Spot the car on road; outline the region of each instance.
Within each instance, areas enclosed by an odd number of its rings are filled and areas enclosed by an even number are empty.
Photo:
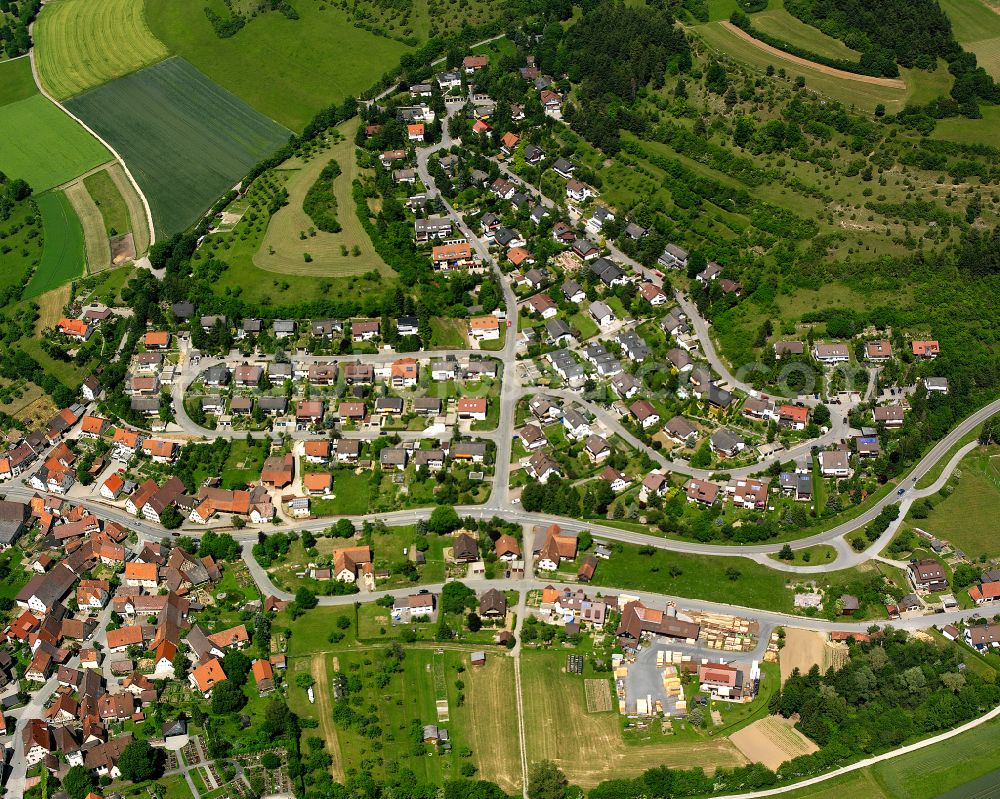
[[[904,486],[903,488],[899,488],[897,491],[897,495],[902,496],[905,492],[906,490]]]

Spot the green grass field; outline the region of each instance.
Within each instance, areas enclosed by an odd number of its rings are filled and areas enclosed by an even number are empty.
[[[855,61],[859,58],[860,53],[848,47],[842,42],[803,22],[785,10],[783,0],[770,0],[766,10],[752,15],[751,20],[754,27],[783,41],[822,56]]]
[[[950,19],[955,36],[964,49],[975,53],[978,65],[983,67],[995,78],[1000,78],[1000,14],[990,8],[980,0],[940,0],[940,5]]]
[[[145,20],[143,0],[56,0],[46,3],[35,25],[34,32],[37,64],[41,80],[48,91],[60,100],[68,98],[166,58],[169,54],[164,45],[152,35]]]
[[[82,274],[85,258],[83,230],[80,222],[64,192],[48,192],[36,198],[43,222],[44,245],[40,264],[24,293],[24,299],[35,297],[57,287]]]
[[[931,135],[933,139],[949,140],[969,144],[978,144],[988,140],[989,132],[997,130],[1000,125],[1000,106],[985,106],[981,107],[982,119],[977,120],[960,117],[949,118],[939,121]]]
[[[744,557],[703,556],[658,549],[651,555],[641,555],[636,546],[624,544],[609,560],[600,563],[593,581],[594,585],[654,592],[718,602],[735,602],[743,606],[789,613],[793,611],[793,585],[797,580],[795,575],[773,569]],[[834,570],[808,576],[820,587],[835,595],[842,593],[842,587],[876,567],[863,563],[858,568]],[[901,579],[900,573],[892,567],[882,566],[878,569],[889,578]],[[822,554],[815,554],[810,565],[822,565]],[[733,580],[728,572],[729,568],[735,568],[739,575]]]
[[[392,271],[377,254],[354,209],[351,184],[361,171],[356,163],[354,138],[359,122],[357,117],[338,128],[343,138],[306,160],[295,158],[282,164],[279,170],[287,175],[285,186],[288,192],[288,203],[270,218],[263,241],[253,259],[255,265],[266,271],[284,274],[341,277],[362,274],[374,269],[388,276]],[[337,203],[337,219],[343,228],[338,234],[315,230],[312,221],[303,209],[303,198],[330,160],[336,160],[342,171],[334,181],[334,193]],[[361,251],[357,256],[352,253],[355,246]],[[313,260],[305,261],[306,252]]]
[[[212,281],[213,290],[220,295],[235,291],[246,300],[280,304],[301,302],[304,297],[318,298],[380,294],[390,289],[397,280],[395,271],[385,274],[370,262],[370,270],[361,275],[321,275],[281,274],[263,269],[255,262],[262,250],[262,244],[271,220],[268,208],[271,198],[286,185],[291,172],[279,169],[267,172],[255,181],[247,193],[246,200],[239,201],[239,210],[247,212],[233,230],[210,235],[203,246],[196,251],[193,261],[196,267],[205,260],[214,259],[225,263],[230,267]],[[354,222],[348,222],[347,215],[357,219],[353,198],[346,209],[338,209],[345,229]],[[363,238],[356,242],[363,251],[371,246],[366,234],[361,230]]]
[[[1000,722],[994,720],[946,741],[819,784],[784,794],[788,799],[841,799],[845,797],[864,797],[868,799],[936,799],[944,793],[984,776],[1000,768]],[[979,797],[983,798],[996,796],[994,784],[993,791],[979,791],[963,794],[959,789],[954,796]]]
[[[431,318],[432,342],[430,346],[445,349],[461,349],[468,347],[467,324],[464,320],[440,317]]]
[[[970,558],[976,558],[981,554],[1000,556],[1000,541],[996,527],[997,509],[1000,505],[1000,446],[976,449],[962,460],[956,472],[961,474],[960,478],[952,477],[948,484],[955,487],[950,496],[938,502],[926,519],[911,519],[911,523],[949,542],[965,551]]]
[[[715,22],[695,27],[709,47],[755,69],[764,70],[769,65],[785,69],[790,76],[803,75],[808,88],[845,104],[870,112],[881,102],[889,112],[898,112],[908,102],[925,102],[940,95],[946,95],[951,84],[951,75],[940,67],[933,73],[917,70],[901,70],[901,78],[906,84],[906,90],[870,84],[855,80],[828,75],[816,69],[799,65],[761,50]]]
[[[107,170],[102,170],[86,177],[83,182],[87,192],[99,209],[107,235],[111,236],[123,234],[132,230],[132,225],[130,219],[129,210],[113,178]]]
[[[112,158],[107,150],[71,118],[41,95],[34,95],[0,107],[0,169],[10,177],[18,177],[27,181],[37,193],[67,182]]]
[[[776,554],[769,555],[772,559],[781,562],[797,565],[808,565],[812,566],[821,565],[828,562],[832,563],[836,558],[836,549],[830,545],[820,544],[793,551],[794,557],[791,561],[781,561]]]
[[[0,107],[33,96],[37,91],[32,75],[29,57],[24,57],[0,62]]]
[[[221,477],[223,487],[229,489],[240,488],[258,478],[266,455],[264,448],[260,447],[248,447],[246,441],[233,440],[228,459],[224,465]]]
[[[392,68],[409,49],[403,44],[354,28],[344,11],[313,0],[299,0],[294,6],[302,19],[290,20],[278,13],[261,13],[233,37],[219,40],[204,13],[205,0],[148,0],[146,11],[151,31],[175,53],[189,60],[192,64],[260,112],[299,132],[319,109],[371,87],[383,73]],[[221,0],[210,0],[207,5],[225,17],[229,14]]]
[[[623,550],[599,565],[593,582],[600,585],[660,592],[669,595],[686,596],[714,601],[730,601],[737,595],[741,605],[788,612],[792,608],[792,593],[786,586],[787,575],[742,557],[711,557],[659,550],[648,556],[638,554],[636,547],[625,545]],[[741,574],[735,582],[725,576],[726,569],[735,567]],[[678,567],[681,573],[671,577],[670,566]]]
[[[254,164],[282,144],[287,139],[288,131],[260,114],[201,74],[183,59],[173,58],[126,76],[70,100],[68,105],[117,149],[131,169],[151,205],[156,230],[168,236],[189,226],[225,191],[241,179]]]

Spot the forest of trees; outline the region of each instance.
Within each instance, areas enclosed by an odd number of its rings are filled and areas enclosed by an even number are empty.
[[[22,0],[15,2],[8,0],[0,0],[0,49],[7,58],[14,58],[26,54],[31,46],[30,27],[41,7],[41,0]]]
[[[897,747],[910,739],[950,728],[976,717],[1000,703],[1000,688],[971,669],[963,669],[961,654],[957,647],[908,638],[905,632],[886,628],[880,636],[866,643],[851,643],[849,660],[842,669],[821,674],[816,666],[807,674],[794,673],[772,701],[772,709],[786,717],[799,714],[798,727],[823,748],[840,753],[842,760],[857,755],[867,755]]]
[[[576,131],[609,154],[617,152],[619,145],[619,128],[634,129],[642,126],[643,120],[630,112],[629,107],[643,87],[662,88],[665,75],[688,71],[692,63],[689,45],[682,30],[666,8],[628,6],[618,0],[607,0],[588,10],[578,22],[564,32],[559,25],[548,25],[538,52],[540,68],[555,75],[566,73],[573,84],[578,86],[579,107],[567,106],[566,118]]]
[[[334,181],[341,173],[341,169],[336,160],[331,160],[323,169],[317,179],[307,192],[303,200],[303,209],[318,229],[326,232],[337,233],[343,228],[337,218],[337,202],[334,192]]]

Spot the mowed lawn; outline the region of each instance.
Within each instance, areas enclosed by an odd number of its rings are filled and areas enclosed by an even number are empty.
[[[203,10],[207,6],[226,18],[230,14],[221,0],[148,0],[146,12],[153,34],[171,49],[259,111],[299,132],[318,110],[364,91],[398,63],[401,56],[411,50],[401,43],[355,28],[342,10],[316,0],[298,0],[293,4],[301,19],[291,21],[278,12],[261,12],[233,37],[218,39]]]
[[[352,184],[360,171],[356,163],[354,138],[359,122],[358,117],[337,128],[344,138],[304,162],[299,158],[289,160],[280,167],[288,176],[285,186],[288,192],[288,203],[271,217],[262,244],[253,259],[256,266],[267,271],[288,274],[324,276],[340,276],[359,275],[374,269],[388,276],[392,271],[377,254],[357,215],[352,195]],[[304,198],[330,160],[337,161],[342,173],[334,180],[334,193],[337,203],[337,219],[343,229],[338,233],[315,231],[315,235],[308,232],[315,226],[303,209]],[[359,251],[358,255],[353,254],[355,245]],[[306,253],[313,260],[306,262]],[[307,237],[301,238],[302,232],[307,232]]]
[[[978,66],[981,66],[995,78],[1000,78],[1000,14],[990,8],[980,0],[940,0],[940,5],[950,19],[956,39],[966,49],[976,54]]]
[[[110,160],[111,156],[106,148],[70,117],[48,100],[37,93],[26,98],[0,107],[0,169],[9,177],[23,178],[38,193],[70,181],[93,168]]]
[[[722,767],[730,767],[744,763],[745,759],[726,738],[701,741],[679,741],[662,744],[626,744],[623,738],[621,718],[616,710],[598,713],[587,713],[584,677],[564,673],[566,652],[525,651],[522,655],[521,669],[526,741],[529,764],[549,758],[563,769],[570,783],[589,788],[604,780],[638,775],[654,765],[682,768],[702,767],[709,771]]]
[[[121,235],[133,230],[128,207],[111,173],[106,169],[88,176],[83,181],[86,191],[100,210],[105,229],[108,236]],[[120,165],[116,165],[120,170]]]
[[[920,70],[901,70],[901,78],[906,84],[906,89],[875,85],[856,80],[829,75],[815,68],[800,65],[762,50],[716,22],[711,22],[694,28],[712,50],[724,53],[753,68],[763,71],[768,65],[785,69],[790,79],[801,74],[806,80],[807,88],[848,105],[872,112],[878,104],[884,104],[889,112],[900,112],[907,102],[926,102],[936,96],[946,94],[951,84],[951,77],[947,70],[939,68],[933,73]]]
[[[24,299],[35,297],[58,287],[82,274],[85,261],[84,238],[82,226],[65,194],[59,190],[39,195],[36,200],[42,217],[44,241],[41,261],[24,293]]]
[[[150,204],[157,232],[168,236],[190,226],[223,193],[241,179],[253,165],[286,142],[289,131],[255,111],[180,58],[172,58],[75,97],[66,104],[116,148],[131,169]]]
[[[973,558],[985,553],[992,557],[1000,555],[1000,533],[997,528],[997,510],[1000,505],[1000,445],[976,449],[962,460],[956,473],[962,473],[956,481],[954,475],[948,484],[955,487],[951,496],[939,501],[926,519],[909,519],[912,524],[950,542]]]
[[[56,98],[65,99],[166,58],[169,54],[165,46],[152,35],[145,20],[143,0],[52,0],[45,4],[34,27],[37,66],[44,86]]]
[[[37,93],[31,70],[30,60],[26,57],[4,61],[0,61],[0,107],[27,98]]]
[[[934,139],[953,141],[966,144],[993,143],[996,137],[996,132],[1000,127],[1000,106],[985,106],[981,107],[982,119],[970,119],[962,117],[957,117],[941,120],[937,124],[930,137]]]

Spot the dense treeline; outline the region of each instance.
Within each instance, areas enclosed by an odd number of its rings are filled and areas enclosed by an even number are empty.
[[[749,157],[739,155],[728,149],[713,143],[683,126],[665,120],[649,131],[648,138],[667,144],[679,153],[722,172],[752,188],[778,178],[771,170],[760,169]]]
[[[862,757],[896,748],[905,742],[957,726],[982,714],[1000,703],[1000,687],[962,666],[958,648],[909,639],[905,632],[887,628],[870,642],[850,644],[850,658],[842,669],[821,674],[817,666],[804,676],[797,669],[771,701],[770,710],[788,717],[798,713],[800,719],[796,726],[821,747],[817,752],[787,761],[774,772],[759,764],[717,771],[710,777],[700,768],[684,770],[655,767],[636,778],[605,781],[589,792],[589,799],[665,799],[758,790],[819,774]]]
[[[1000,702],[1000,686],[985,680],[974,671],[962,669],[960,654],[956,647],[942,647],[932,643],[907,638],[906,633],[887,628],[883,636],[867,643],[853,643],[850,648],[850,658],[842,669],[821,675],[816,666],[806,675],[793,673],[772,701],[772,708],[786,717],[799,714],[798,727],[820,745],[840,751],[845,758],[857,755],[866,755],[896,747],[908,740],[955,726],[976,717]]]
[[[31,47],[30,27],[41,7],[41,0],[21,0],[21,2],[11,2],[11,0],[0,0],[0,47],[7,58],[13,58],[27,54]]]
[[[751,19],[748,15],[736,9],[730,16],[730,22],[755,38],[771,46],[799,57],[837,69],[858,74],[880,77],[898,77],[899,73],[898,67],[889,51],[882,49],[869,49],[864,51],[857,62],[846,59],[832,58],[798,46],[762,31],[753,26]]]
[[[32,198],[32,188],[22,179],[9,179],[0,171],[0,223],[7,222],[20,204],[28,204],[27,213],[22,223],[0,229],[0,254],[5,254],[13,249],[6,239],[20,235],[22,230],[27,228],[26,238],[40,238],[43,234],[40,216]],[[7,319],[0,313],[0,343],[7,341],[13,342],[20,338],[26,329],[30,331],[36,318],[28,318],[29,314],[19,313],[16,318]],[[27,269],[17,283],[12,282],[0,289],[0,308],[4,308],[21,299],[25,289],[34,275],[35,269]],[[11,329],[3,329],[3,323],[10,321]],[[22,323],[28,324],[27,328],[22,327]]]
[[[876,5],[862,0],[787,0],[785,7],[791,14],[831,36],[842,40],[850,47],[864,53],[876,48],[887,50],[895,62],[907,67],[932,69],[938,57],[951,61],[960,50],[955,40],[950,21],[936,0],[881,0]]]
[[[989,275],[1000,275],[1000,227],[994,227],[992,231],[984,231],[977,228],[971,228],[963,241],[958,253],[957,260],[958,268],[964,273],[974,277],[983,277]]]
[[[617,0],[607,0],[586,11],[580,20],[564,32],[559,25],[547,25],[538,53],[540,68],[552,74],[567,74],[571,83],[578,87],[578,106],[570,104],[565,117],[580,134],[611,155],[619,149],[619,128],[634,129],[643,119],[629,110],[640,90],[650,84],[655,90],[663,86],[665,75],[687,71],[692,64],[690,49],[683,32],[666,8],[638,7],[627,6]]]
[[[204,11],[218,38],[230,38],[240,31],[248,21],[248,16],[231,2],[225,2],[230,14],[225,18],[206,5]],[[296,20],[300,18],[296,10],[285,0],[266,0],[250,13],[252,14],[267,10],[278,11],[290,20]]]
[[[336,160],[331,160],[324,168],[303,199],[303,209],[318,229],[325,232],[336,233],[340,232],[342,228],[337,218],[337,202],[334,192],[334,181],[341,173],[341,169]]]

